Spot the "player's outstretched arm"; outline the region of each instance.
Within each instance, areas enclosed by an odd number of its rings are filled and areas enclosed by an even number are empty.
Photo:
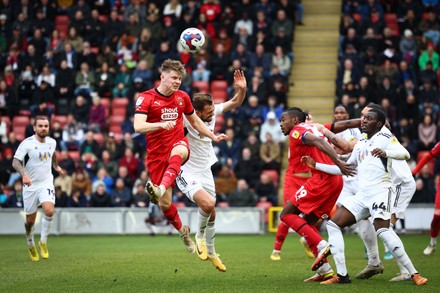
[[[311,133],[308,133],[304,136],[305,144],[317,147],[320,151],[327,155],[336,165],[344,175],[352,176],[355,174],[355,170],[352,165],[349,164],[343,161],[339,158],[337,154],[334,150],[330,145],[330,144],[323,139]]]
[[[336,175],[342,175],[341,171],[337,166],[333,165],[324,164],[320,163],[316,163],[316,162],[312,157],[308,156],[305,156],[301,157],[301,162],[309,167],[309,168],[318,170],[329,174]]]
[[[332,124],[332,128],[331,131],[335,133],[338,133],[350,128],[355,128],[360,127],[360,124],[361,122],[359,118],[355,118],[357,119],[352,119],[341,121],[336,122]]]
[[[412,172],[413,175],[417,174],[422,168],[427,163],[434,158],[435,158],[440,155],[440,142],[437,142],[437,143],[429,152],[425,154],[422,158],[417,164],[416,166]]]
[[[31,181],[23,166],[23,165],[22,161],[16,158],[14,158],[12,163],[12,167],[20,174],[22,178],[23,184],[24,185],[30,186],[31,185]]]
[[[216,135],[210,131],[210,130],[202,120],[193,112],[191,115],[186,115],[187,118],[193,128],[201,134],[211,139],[215,142],[219,142],[222,141],[229,139],[227,135],[223,134]]]
[[[244,74],[243,71],[238,70],[234,70],[234,87],[236,91],[236,92],[232,99],[231,99],[223,104],[223,112],[227,112],[228,111],[236,108],[242,105],[243,102],[246,95],[247,82]]]
[[[151,123],[147,122],[147,117],[149,117],[145,114],[143,114],[138,113],[134,115],[134,122],[133,124],[135,132],[142,134],[144,134],[162,129],[169,130],[171,130],[176,125],[176,121],[171,121],[161,122]]]
[[[64,171],[63,170],[58,164],[57,158],[55,153],[54,155],[53,153],[52,160],[52,165],[56,172],[57,171],[60,175],[64,175]]]
[[[334,133],[322,125],[320,124],[314,124],[315,127],[333,144],[340,149],[345,153],[349,153],[353,150],[354,146],[357,142],[357,140],[347,141],[338,136]]]

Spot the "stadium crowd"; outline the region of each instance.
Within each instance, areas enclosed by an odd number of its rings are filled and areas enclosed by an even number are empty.
[[[74,0],[0,0],[0,160],[0,204],[4,207],[22,207],[22,183],[11,165],[13,155],[22,139],[32,135],[35,116],[47,116],[51,122],[51,135],[57,142],[57,158],[66,174],[55,179],[57,207],[145,207],[150,204],[144,188],[148,178],[148,171],[144,163],[146,138],[133,132],[133,117],[136,99],[139,93],[154,86],[159,78],[158,66],[168,58],[180,60],[186,65],[187,74],[182,83],[182,88],[190,94],[199,91],[211,91],[218,103],[233,95],[233,73],[235,69],[244,70],[248,83],[248,94],[243,106],[217,119],[216,131],[225,132],[231,139],[215,146],[219,160],[214,169],[218,200],[229,206],[255,206],[259,201],[278,205],[277,189],[284,138],[279,127],[279,118],[287,102],[288,77],[293,61],[292,45],[295,25],[302,24],[301,1],[238,0],[234,1],[180,1],[108,0],[96,1]],[[183,51],[178,44],[179,35],[186,27],[196,27],[204,31],[207,40],[204,48],[194,55]],[[172,200],[189,205],[193,204],[176,189]]]
[[[358,118],[363,107],[372,101],[383,106],[391,123],[393,133],[408,150],[414,160],[418,160],[440,140],[439,98],[440,74],[439,68],[440,6],[439,1],[396,0],[343,0],[340,26],[339,67],[337,77],[337,102],[346,106],[351,118]],[[435,192],[434,182],[440,166],[438,159],[417,176],[417,190],[411,202],[434,202]]]

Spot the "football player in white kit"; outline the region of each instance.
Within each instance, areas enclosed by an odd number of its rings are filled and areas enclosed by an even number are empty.
[[[54,212],[55,200],[52,167],[60,174],[63,174],[62,168],[58,164],[55,153],[56,149],[56,142],[53,138],[49,137],[49,120],[45,117],[37,117],[34,124],[34,128],[35,134],[25,139],[19,146],[14,156],[12,164],[15,170],[20,173],[23,183],[23,197],[24,209],[26,216],[25,228],[29,249],[29,254],[32,261],[38,261],[39,257],[34,240],[34,225],[38,208],[41,204],[43,210],[41,235],[39,243],[40,253],[42,258],[47,259],[49,256],[47,245],[47,238],[50,232]]]
[[[188,139],[191,153],[187,162],[181,167],[181,171],[176,180],[177,185],[182,192],[191,200],[197,204],[199,208],[198,219],[198,229],[195,236],[196,244],[196,250],[198,257],[202,260],[210,260],[219,271],[225,272],[226,268],[216,253],[214,245],[215,235],[215,211],[216,193],[213,175],[211,171],[211,167],[217,160],[210,138],[200,135],[188,122],[185,117],[184,124],[188,131],[187,138]],[[198,93],[193,96],[193,105],[196,113],[212,132],[215,127],[216,116],[238,107],[242,104],[245,97],[247,84],[243,71],[236,70],[234,73],[234,86],[236,93],[233,98],[223,103],[214,105],[212,95],[208,93]]]
[[[408,206],[414,194],[416,188],[414,179],[412,176],[410,168],[405,160],[393,160],[391,175],[395,192],[395,198],[393,201],[391,209],[391,229],[399,219],[404,219],[405,215],[404,212]],[[369,278],[375,275],[383,272],[383,266],[381,263],[377,264],[379,257],[376,235],[371,222],[368,220],[361,220],[357,223],[359,231],[359,235],[362,239],[366,248],[369,261],[365,269],[356,275],[356,278],[363,279]],[[354,144],[358,140],[349,141],[345,140],[341,140],[339,135],[327,130],[323,130],[324,135],[335,144],[346,151],[352,151]],[[389,281],[410,281],[411,277],[408,271],[398,261],[397,263],[400,269],[399,273]],[[362,110],[361,119],[363,119],[370,109],[375,109],[382,110],[382,107],[376,104],[369,104]],[[388,260],[393,258],[385,244],[385,254],[384,259]],[[344,198],[339,196],[338,203]],[[389,129],[389,123],[385,124]],[[383,132],[387,132],[385,128]],[[388,134],[393,135],[389,131]]]
[[[356,145],[348,162],[358,165],[358,177],[360,189],[356,196],[348,197],[341,202],[341,206],[327,224],[327,228],[329,235],[329,245],[320,251],[312,268],[317,268],[328,255],[333,254],[338,272],[333,278],[320,284],[351,283],[345,264],[344,245],[341,229],[371,215],[377,236],[386,244],[396,260],[407,269],[416,285],[425,285],[428,280],[420,275],[409,258],[400,239],[390,226],[392,199],[393,193],[391,175],[391,167],[393,160],[405,160],[409,158],[409,153],[398,142],[385,126],[386,119],[384,111],[371,108],[362,120],[361,129],[367,134],[367,138],[360,140]],[[315,167],[319,170],[333,174],[341,174],[340,170],[329,165],[316,163],[309,157],[304,160],[310,167]]]

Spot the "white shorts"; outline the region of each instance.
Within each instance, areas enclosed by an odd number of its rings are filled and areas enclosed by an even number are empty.
[[[336,203],[337,206],[341,206],[340,202],[345,198],[350,196],[354,196],[359,190],[358,180],[357,179],[353,180],[344,180],[343,188],[336,202]]]
[[[55,199],[54,186],[52,185],[44,188],[29,191],[25,186],[23,189],[23,198],[24,210],[27,216],[35,213],[40,205],[45,202],[50,202],[55,204]]]
[[[371,214],[372,220],[379,218],[385,220],[389,220],[391,217],[391,207],[394,197],[394,192],[392,188],[382,188],[378,187],[374,192],[374,194],[367,194],[361,191],[354,196],[349,196],[342,200],[340,204],[350,211],[355,217],[356,221],[359,221],[368,218]]]
[[[212,197],[216,197],[215,185],[213,175],[211,169],[206,170],[201,172],[195,172],[195,173],[182,170],[176,179],[176,183],[179,188],[190,200],[194,202],[193,195],[198,191],[202,189],[206,190]]]
[[[396,192],[394,203],[391,209],[391,212],[395,214],[398,219],[402,219],[406,218],[404,213],[410,202],[415,192],[416,188],[416,184],[414,180],[413,180],[409,182],[403,182],[399,185],[395,186]]]

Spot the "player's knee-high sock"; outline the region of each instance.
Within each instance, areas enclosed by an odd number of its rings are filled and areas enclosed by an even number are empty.
[[[182,228],[182,223],[176,207],[172,202],[168,210],[162,210],[163,213],[165,217],[171,225],[173,225],[174,228],[180,232],[183,232],[179,230],[183,229]]]
[[[210,214],[205,213],[202,209],[199,208],[198,211],[198,221],[199,225],[197,233],[197,237],[198,239],[202,239],[204,236],[208,221],[210,217]]]
[[[31,246],[35,246],[34,237],[34,229],[35,231],[34,225],[31,225],[27,223],[25,223],[26,239],[27,237],[28,245]]]
[[[327,230],[329,237],[328,241],[330,244],[330,249],[337,269],[337,273],[343,276],[347,276],[347,271],[345,257],[345,245],[342,233],[340,227],[333,222],[330,219],[327,223]]]
[[[379,255],[377,238],[376,233],[374,227],[371,222],[367,219],[368,220],[362,220],[357,223],[357,226],[359,231],[359,235],[363,241],[367,251],[368,257],[368,264],[375,266],[379,265],[380,261]]]
[[[274,244],[274,251],[281,251],[282,247],[289,230],[289,226],[287,226],[284,222],[280,222],[277,229],[276,236]]]
[[[430,234],[431,238],[436,238],[438,235],[440,231],[440,215],[433,214],[435,215],[434,216],[432,220],[431,225]]]
[[[388,228],[381,228],[376,231],[378,237],[380,237],[382,241],[386,244],[389,250],[395,259],[399,262],[408,270],[411,275],[417,272],[412,263],[409,257],[405,251],[403,244],[400,239],[394,231],[392,231]]]
[[[215,221],[213,221],[207,223],[205,234],[206,239],[206,243],[208,254],[215,254],[215,245],[214,247],[215,239]]]
[[[316,231],[316,229],[313,229],[311,225],[310,225],[302,218],[298,215],[294,214],[288,214],[281,217],[281,220],[287,225],[297,232],[298,234],[306,238],[310,248],[318,246],[318,244],[322,241],[323,241],[322,237]]]
[[[175,180],[178,175],[179,174],[182,162],[182,158],[178,155],[174,155],[170,157],[168,166],[165,172],[161,182],[162,183],[159,184],[164,186],[166,191],[169,187],[170,187]]]
[[[40,241],[44,243],[47,242],[47,238],[50,233],[50,230],[52,223],[53,218],[52,217],[48,217],[44,215],[42,221],[42,225],[41,236]]]

